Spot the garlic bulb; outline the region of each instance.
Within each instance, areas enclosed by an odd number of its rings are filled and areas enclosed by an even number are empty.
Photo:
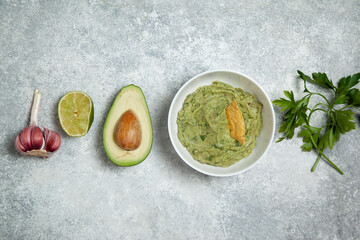
[[[28,156],[38,156],[46,158],[50,157],[54,152],[58,150],[61,144],[61,139],[60,135],[56,132],[43,127],[44,134],[40,127],[37,126],[37,122],[38,112],[39,107],[41,98],[41,93],[36,88],[34,95],[33,105],[32,107],[30,121],[30,126],[26,127],[15,139],[15,148],[22,154]]]

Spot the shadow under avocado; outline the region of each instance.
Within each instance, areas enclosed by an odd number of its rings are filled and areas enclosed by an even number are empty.
[[[97,152],[96,150],[97,159],[101,160],[101,165],[113,171],[115,171],[117,168],[120,169],[122,168],[120,167],[115,164],[108,158],[104,148],[103,145],[103,129],[106,119],[111,107],[121,88],[119,90],[114,92],[113,97],[110,99],[113,101],[108,101],[105,108],[104,109],[105,112],[99,113],[98,116],[102,116],[101,117],[98,122],[94,123],[97,125],[96,131],[98,132],[94,135],[99,136],[98,141],[96,146]],[[94,107],[94,112],[96,116],[96,110]],[[95,120],[95,115],[94,117],[94,122]]]

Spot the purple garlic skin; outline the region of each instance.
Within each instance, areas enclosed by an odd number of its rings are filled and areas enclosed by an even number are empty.
[[[54,152],[58,150],[61,144],[61,139],[60,135],[56,132],[48,129],[44,127],[43,126],[45,133],[45,150],[50,152]]]
[[[44,141],[44,137],[43,136],[42,131],[38,126],[34,126],[32,130],[31,137],[31,144],[33,149],[41,149],[43,145]]]
[[[21,153],[26,152],[27,150],[22,144],[20,140],[20,134],[16,137],[15,142],[15,148]]]
[[[22,154],[28,156],[38,156],[47,158],[51,156],[56,151],[60,148],[61,143],[61,139],[60,135],[56,132],[48,129],[44,127],[44,134],[40,127],[39,127],[34,124],[31,126],[26,127],[16,138],[15,141],[15,148]]]
[[[32,126],[29,126],[24,129],[18,136],[15,141],[15,146],[18,150],[25,151],[33,150],[37,149],[41,149],[44,143],[44,138],[41,129],[33,124]]]
[[[31,138],[32,132],[32,128],[33,127],[29,126],[27,127],[21,132],[19,136],[20,140],[21,143],[26,150],[30,150],[32,149]]]

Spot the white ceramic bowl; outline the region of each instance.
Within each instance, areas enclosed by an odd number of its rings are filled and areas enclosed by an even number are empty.
[[[205,72],[196,76],[184,84],[176,94],[169,109],[168,122],[168,128],[171,141],[178,155],[191,167],[198,171],[211,176],[217,176],[222,177],[235,175],[246,171],[257,163],[267,151],[271,144],[273,139],[275,128],[275,120],[273,107],[269,98],[263,89],[252,79],[242,74],[233,71],[223,70]],[[257,139],[257,143],[251,155],[226,168],[213,166],[201,163],[193,159],[189,152],[181,144],[177,136],[178,131],[176,122],[178,113],[182,107],[186,96],[194,92],[198,88],[205,85],[211,85],[214,80],[218,80],[229,84],[236,88],[240,88],[256,96],[259,101],[263,104],[263,109],[262,113],[263,121],[263,128],[261,131],[260,135]]]

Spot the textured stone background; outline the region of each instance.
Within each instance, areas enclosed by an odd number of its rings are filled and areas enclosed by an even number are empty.
[[[284,89],[292,89],[299,97],[302,85],[296,78],[296,68],[308,73],[315,71],[327,72],[334,80],[360,71],[360,4],[358,0],[337,1],[237,1],[167,1],[163,0],[147,1],[135,0],[115,1],[109,0],[69,1],[0,1],[0,143],[2,156],[0,160],[0,239],[360,239],[360,194],[359,129],[346,134],[328,155],[346,173],[342,176],[321,161],[316,172],[310,174],[310,169],[316,157],[315,153],[301,152],[299,138],[273,145],[261,162],[246,173],[234,177],[222,178],[208,177],[193,170],[178,157],[169,140],[167,129],[167,113],[172,99],[179,88],[193,76],[207,70],[225,68],[239,71],[250,76],[263,86],[272,100],[281,96]],[[154,134],[154,145],[149,157],[140,165],[129,168],[118,167],[109,162],[102,147],[102,129],[107,112],[119,89],[131,83],[141,86],[146,96],[153,120]],[[63,142],[60,151],[49,160],[21,157],[12,146],[15,136],[28,124],[32,95],[36,87],[43,92],[39,119],[41,123],[60,132]],[[87,92],[94,100],[95,118],[90,132],[83,138],[68,138],[60,127],[57,117],[57,102],[69,90],[81,90]],[[276,108],[277,130],[282,114]]]

